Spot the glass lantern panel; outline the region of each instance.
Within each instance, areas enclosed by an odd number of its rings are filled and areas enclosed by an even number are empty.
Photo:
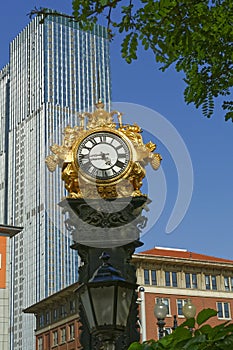
[[[85,310],[89,325],[90,329],[94,328],[95,327],[95,323],[94,321],[92,309],[89,297],[88,291],[87,289],[83,292],[85,293],[80,294],[81,301],[83,306]]]
[[[95,313],[98,326],[107,325],[112,325],[113,323],[114,307],[114,286],[107,286],[109,287],[105,287],[93,288],[90,290],[92,298]]]
[[[164,319],[166,317],[168,310],[167,306],[163,303],[161,298],[159,298],[158,301],[159,302],[155,304],[154,309],[154,313],[156,318],[159,319]]]
[[[127,323],[129,312],[130,307],[132,302],[133,290],[131,289],[126,288],[122,287],[118,287],[117,306],[117,311],[116,324],[119,326],[125,326],[128,324]]]

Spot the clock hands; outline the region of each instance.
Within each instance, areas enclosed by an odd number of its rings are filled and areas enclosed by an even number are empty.
[[[110,179],[114,179],[122,173],[123,173],[127,166],[129,162],[129,151],[127,146],[124,141],[119,137],[110,133],[97,133],[92,134],[82,141],[78,149],[78,161],[80,168],[82,168],[84,172],[93,178],[104,181]]]
[[[106,157],[110,154],[108,153],[100,152],[100,154],[93,154],[89,156],[90,160],[97,160],[102,159],[104,160],[106,165],[111,165],[111,159],[108,157]]]

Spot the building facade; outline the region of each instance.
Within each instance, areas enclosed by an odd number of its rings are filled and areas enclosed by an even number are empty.
[[[206,308],[211,308],[218,311],[218,315],[208,321],[210,325],[216,325],[223,321],[232,320],[233,314],[233,260],[229,260],[195,253],[180,249],[159,248],[159,247],[134,255],[133,259],[137,269],[137,283],[144,288],[145,315],[140,316],[142,320],[146,320],[142,326],[146,328],[146,339],[158,338],[158,332],[157,321],[154,315],[154,305],[160,297],[168,308],[168,313],[165,319],[167,332],[171,332],[174,324],[174,316],[176,314],[178,325],[184,321],[184,316],[182,312],[182,307],[186,303],[187,299],[191,299],[192,303],[196,306],[197,313]]]
[[[33,349],[40,350],[77,350],[82,348],[79,340],[80,336],[80,326],[78,313],[79,309],[75,292],[78,287],[78,283],[74,283],[74,284],[33,305],[25,310],[26,313],[36,314],[36,329],[35,333],[36,337],[36,347]]]
[[[8,140],[7,133],[8,135],[9,113],[9,100],[10,96],[9,91],[9,63],[0,72],[0,224],[7,223],[7,192],[8,192],[6,179],[8,176],[8,155],[9,157],[8,150]]]
[[[21,232],[22,228],[15,227],[3,225],[0,224],[0,350],[9,350],[9,336],[10,314],[10,297],[9,299],[10,291],[10,247],[10,243],[8,239]]]
[[[7,238],[5,237],[0,236],[0,348],[7,349],[8,344],[9,337],[8,339],[9,325],[9,274],[7,274],[7,265],[9,268],[9,247],[7,243]]]
[[[157,321],[154,315],[154,306],[160,297],[167,306],[168,311],[165,321],[165,330],[170,334],[174,325],[174,315],[176,315],[179,326],[185,319],[182,311],[182,307],[189,298],[196,307],[197,313],[206,308],[211,308],[218,311],[218,315],[210,319],[208,323],[213,326],[217,325],[225,321],[232,321],[233,311],[233,260],[223,259],[190,252],[180,249],[156,248],[138,254],[134,254],[132,261],[135,265],[137,269],[137,282],[143,289],[144,305],[142,305],[141,295],[139,291],[139,314],[141,333],[145,335],[145,339],[158,339],[158,332]],[[80,334],[77,298],[74,291],[78,288],[78,283],[75,284],[44,300],[29,307],[25,312],[36,315],[36,350],[56,350],[69,349],[76,350],[80,349],[80,344],[78,338]]]
[[[0,85],[1,130],[5,136],[0,157],[0,205],[4,210],[0,213],[2,222],[10,225],[23,226],[24,230],[12,240],[11,251],[12,272],[11,279],[12,284],[11,305],[11,350],[33,349],[33,331],[35,327],[32,316],[23,314],[22,309],[41,300],[75,282],[78,277],[78,262],[77,253],[70,250],[71,240],[69,234],[64,225],[64,219],[61,211],[57,205],[65,195],[64,187],[61,181],[59,168],[52,175],[45,167],[45,158],[50,153],[49,146],[54,143],[61,144],[62,132],[67,125],[73,126],[78,124],[77,115],[83,111],[91,111],[99,98],[107,105],[110,100],[109,45],[107,29],[96,25],[91,32],[85,32],[79,29],[79,24],[62,15],[47,15],[34,18],[10,44],[10,63],[1,71]]]

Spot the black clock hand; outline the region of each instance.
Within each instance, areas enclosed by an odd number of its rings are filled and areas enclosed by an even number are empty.
[[[100,152],[102,153],[98,154],[93,154],[88,157],[90,158],[99,157],[104,160],[105,160],[107,155],[109,155],[109,153]]]
[[[107,165],[111,165],[111,159],[109,158],[105,158],[105,164]]]

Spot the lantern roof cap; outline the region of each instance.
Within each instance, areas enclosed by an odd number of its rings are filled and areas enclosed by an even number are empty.
[[[100,282],[123,281],[125,281],[125,280],[122,276],[120,271],[114,268],[108,261],[110,257],[110,255],[105,252],[104,251],[100,257],[103,263],[102,264],[94,273],[89,282],[93,283]]]

